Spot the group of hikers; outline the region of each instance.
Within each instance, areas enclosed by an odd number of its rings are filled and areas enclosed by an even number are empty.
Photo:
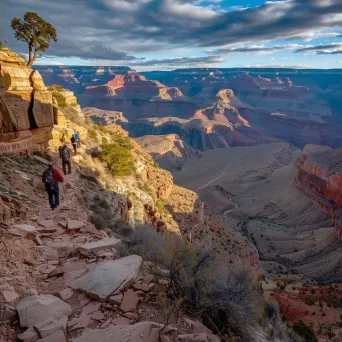
[[[42,177],[42,181],[45,185],[45,188],[48,195],[49,201],[50,206],[52,210],[56,209],[60,205],[59,196],[59,187],[58,183],[63,183],[64,179],[60,172],[55,168],[53,167],[53,163],[49,161],[48,167],[43,173]],[[59,148],[59,155],[62,165],[64,175],[71,174],[71,151],[68,147],[64,139],[62,139],[63,143]],[[74,155],[77,155],[77,150],[80,146],[80,133],[79,131],[72,135],[70,140],[74,151]]]

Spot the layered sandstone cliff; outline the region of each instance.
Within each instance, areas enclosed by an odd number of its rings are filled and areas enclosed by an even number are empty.
[[[342,237],[342,148],[334,150],[329,150],[322,148],[311,148],[309,149],[305,149],[303,155],[297,160],[298,172],[296,179],[296,183],[297,189],[319,206],[321,210],[331,215],[334,223],[337,236],[340,238]]]
[[[0,153],[26,151],[28,153],[34,149],[38,149],[43,150],[47,148],[54,122],[52,93],[47,90],[44,84],[43,80],[38,71],[34,71],[25,65],[25,61],[16,54],[7,49],[0,50]]]

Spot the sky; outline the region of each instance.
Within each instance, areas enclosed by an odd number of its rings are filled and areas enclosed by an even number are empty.
[[[22,18],[27,11],[35,12],[55,27],[58,35],[58,43],[51,43],[49,50],[35,64],[88,65],[125,65],[138,70],[170,70],[178,68],[201,67],[280,67],[307,68],[342,68],[342,0],[165,0],[0,0],[0,40],[8,40],[8,46],[17,53],[27,54],[27,44],[17,41],[9,24],[13,17]]]

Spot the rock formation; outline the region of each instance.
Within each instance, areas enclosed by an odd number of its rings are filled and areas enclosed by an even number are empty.
[[[336,233],[339,238],[342,238],[342,148],[334,150],[319,147],[315,148],[311,147],[303,151],[303,155],[297,160],[298,174],[296,178],[296,185],[298,190],[311,200],[318,205],[320,209],[328,214],[332,217],[334,224]]]
[[[0,153],[25,151],[28,152],[34,149],[45,150],[51,137],[52,127],[54,123],[52,95],[46,88],[42,79],[38,71],[34,71],[26,67],[24,60],[7,49],[2,49],[0,52]]]
[[[180,139],[178,135],[174,134],[168,134],[164,135],[149,135],[134,139],[145,149],[159,165],[161,167],[170,171],[175,170],[179,170],[188,158],[199,156],[199,152],[195,150]]]

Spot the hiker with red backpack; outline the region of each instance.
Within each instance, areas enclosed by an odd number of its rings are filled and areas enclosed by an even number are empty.
[[[71,174],[71,156],[70,149],[68,148],[66,143],[64,143],[62,147],[61,145],[59,148],[59,155],[62,162],[63,171],[64,175],[67,174]]]
[[[42,177],[42,181],[45,185],[46,190],[48,194],[49,200],[50,205],[52,210],[53,210],[59,206],[59,188],[58,183],[60,182],[64,183],[64,178],[58,170],[53,168],[53,166],[52,162],[49,162],[48,167],[43,173]]]

